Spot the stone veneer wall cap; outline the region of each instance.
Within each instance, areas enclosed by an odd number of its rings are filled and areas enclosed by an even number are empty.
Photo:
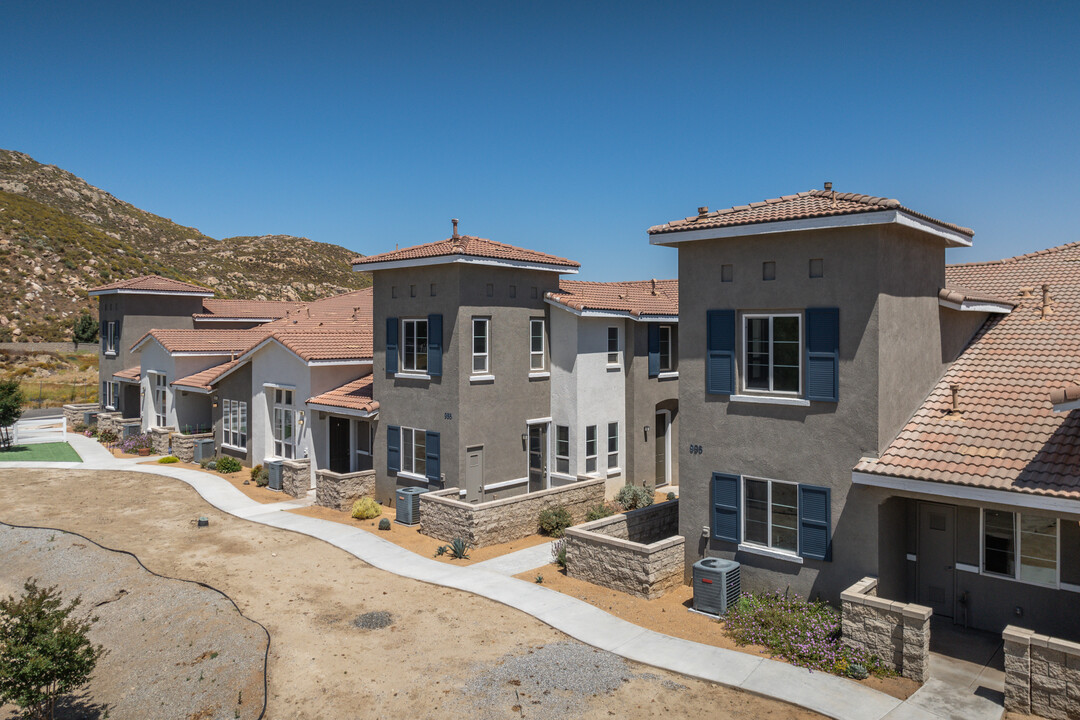
[[[1057,638],[1051,637],[1047,645],[1048,649],[1065,653],[1065,654],[1080,657],[1080,643],[1073,642]]]
[[[586,488],[591,486],[605,483],[606,479],[596,479],[584,482],[578,482],[520,495],[478,503],[470,503],[448,497],[450,489],[423,494],[420,497],[462,508],[467,508],[475,510],[483,510],[495,508],[520,502],[525,499],[532,499],[541,498],[575,489]],[[454,492],[458,493],[459,489],[453,488]]]
[[[1003,639],[1010,641],[1025,644],[1030,644],[1033,631],[1016,626],[1010,625],[1003,630]]]
[[[1048,647],[1049,643],[1052,638],[1049,636],[1044,634],[1032,633],[1030,643],[1031,645],[1041,647]]]
[[[860,593],[849,590],[844,590],[841,594],[841,601],[859,605],[865,604],[865,600],[866,596]]]
[[[901,604],[903,616],[923,621],[929,619],[933,612],[931,608],[915,604]]]
[[[310,466],[310,458],[301,458],[297,459],[283,460],[283,465],[289,467],[296,469],[299,469]]]

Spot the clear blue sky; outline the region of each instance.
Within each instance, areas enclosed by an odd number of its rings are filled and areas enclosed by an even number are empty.
[[[609,280],[676,276],[675,250],[648,246],[648,225],[691,214],[699,204],[717,208],[815,188],[830,179],[838,190],[894,197],[918,211],[976,228],[976,248],[950,252],[951,262],[994,259],[1080,239],[1076,218],[1080,186],[1080,3],[701,3],[274,3],[46,2],[6,0],[0,4],[0,145],[63,167],[131,203],[217,237],[285,232],[340,244],[367,254],[448,237],[451,217],[461,217],[461,231],[577,259],[585,279]]]

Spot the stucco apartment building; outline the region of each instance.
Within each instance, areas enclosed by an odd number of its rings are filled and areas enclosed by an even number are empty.
[[[945,248],[971,246],[973,230],[928,217],[889,199],[834,192],[817,190],[697,215],[649,228],[652,243],[678,248],[681,296],[679,409],[683,429],[679,452],[681,484],[680,533],[686,537],[686,566],[707,555],[740,560],[744,589],[784,589],[837,602],[841,591],[866,575],[878,576],[879,596],[931,606],[937,616],[995,632],[1022,616],[1025,626],[1072,637],[1080,632],[1075,606],[1080,588],[1080,478],[1075,417],[1053,410],[1051,390],[1067,408],[1067,384],[1080,378],[1076,321],[1080,319],[1080,281],[1071,263],[1080,252],[1077,245],[995,263],[945,266]]]

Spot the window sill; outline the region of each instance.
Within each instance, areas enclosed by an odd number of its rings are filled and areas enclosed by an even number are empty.
[[[738,402],[758,404],[784,405],[788,406],[809,407],[810,401],[802,398],[794,397],[773,396],[763,395],[748,395],[734,394],[729,396],[730,402]]]
[[[116,352],[118,351],[105,351],[103,354],[107,357],[116,357],[118,353]]]
[[[550,371],[530,371],[528,375],[529,379],[541,379],[550,378]]]
[[[608,364],[605,369],[609,372],[618,372],[622,370],[622,366],[619,364]]]
[[[431,380],[431,375],[424,373],[400,372],[395,373],[395,378],[398,379],[425,380]]]
[[[401,478],[414,481],[427,483],[429,481],[427,477],[404,471],[398,471],[396,476],[400,479]]]
[[[227,449],[239,452],[247,453],[247,448],[226,443],[222,442],[220,445],[221,448]]]
[[[622,469],[618,467],[613,468],[609,468],[606,472],[606,477],[617,477],[622,475]]]
[[[804,562],[802,557],[788,552],[751,544],[744,543],[740,543],[737,548],[739,552],[744,552],[763,556],[795,563],[800,565]]]
[[[673,379],[678,379],[679,375],[678,371],[664,371],[659,373],[656,377],[660,380]]]
[[[470,375],[470,383],[477,384],[475,383],[492,382],[495,380],[495,376],[491,374],[480,374],[476,375]]]

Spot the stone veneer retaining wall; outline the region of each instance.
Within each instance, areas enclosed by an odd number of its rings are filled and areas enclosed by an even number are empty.
[[[342,511],[349,512],[356,501],[364,497],[374,497],[376,473],[374,469],[349,473],[337,473],[327,470],[316,470],[316,504],[322,506]]]
[[[85,404],[69,404],[63,406],[63,414],[67,421],[69,430],[76,424],[83,423],[84,414],[88,411],[98,411],[99,405],[95,403],[87,403]]]
[[[1080,644],[1059,639],[1014,626],[1007,626],[1003,632],[1005,671],[1005,709],[1010,712],[1035,715],[1052,720],[1080,720]]]
[[[282,491],[295,498],[304,498],[311,487],[310,458],[283,460],[282,475]]]
[[[925,682],[929,677],[929,649],[931,608],[919,605],[896,602],[877,597],[877,578],[867,577],[842,592],[842,635],[844,644],[862,649],[879,657],[883,663],[902,675],[919,683]]]
[[[482,547],[524,538],[538,533],[538,515],[544,509],[562,506],[569,511],[576,524],[583,520],[589,508],[604,501],[605,479],[595,479],[503,499],[473,504],[461,501],[458,487],[420,495],[420,521],[423,534],[448,542],[460,537],[474,547]]]
[[[213,438],[214,434],[212,432],[189,435],[178,433],[172,434],[172,451],[175,456],[183,462],[193,462],[194,454],[194,444],[196,439]]]
[[[97,426],[100,433],[108,431],[114,432],[119,439],[121,433],[120,422],[122,418],[122,413],[118,412],[100,412],[98,415]]]
[[[678,500],[661,503],[605,518],[567,529],[566,534],[567,575],[571,577],[647,599],[659,598],[669,589],[682,584],[684,571],[684,538],[678,534]]]
[[[170,436],[176,430],[171,427],[156,427],[148,429],[151,436],[153,452],[156,455],[168,455],[170,452]]]

